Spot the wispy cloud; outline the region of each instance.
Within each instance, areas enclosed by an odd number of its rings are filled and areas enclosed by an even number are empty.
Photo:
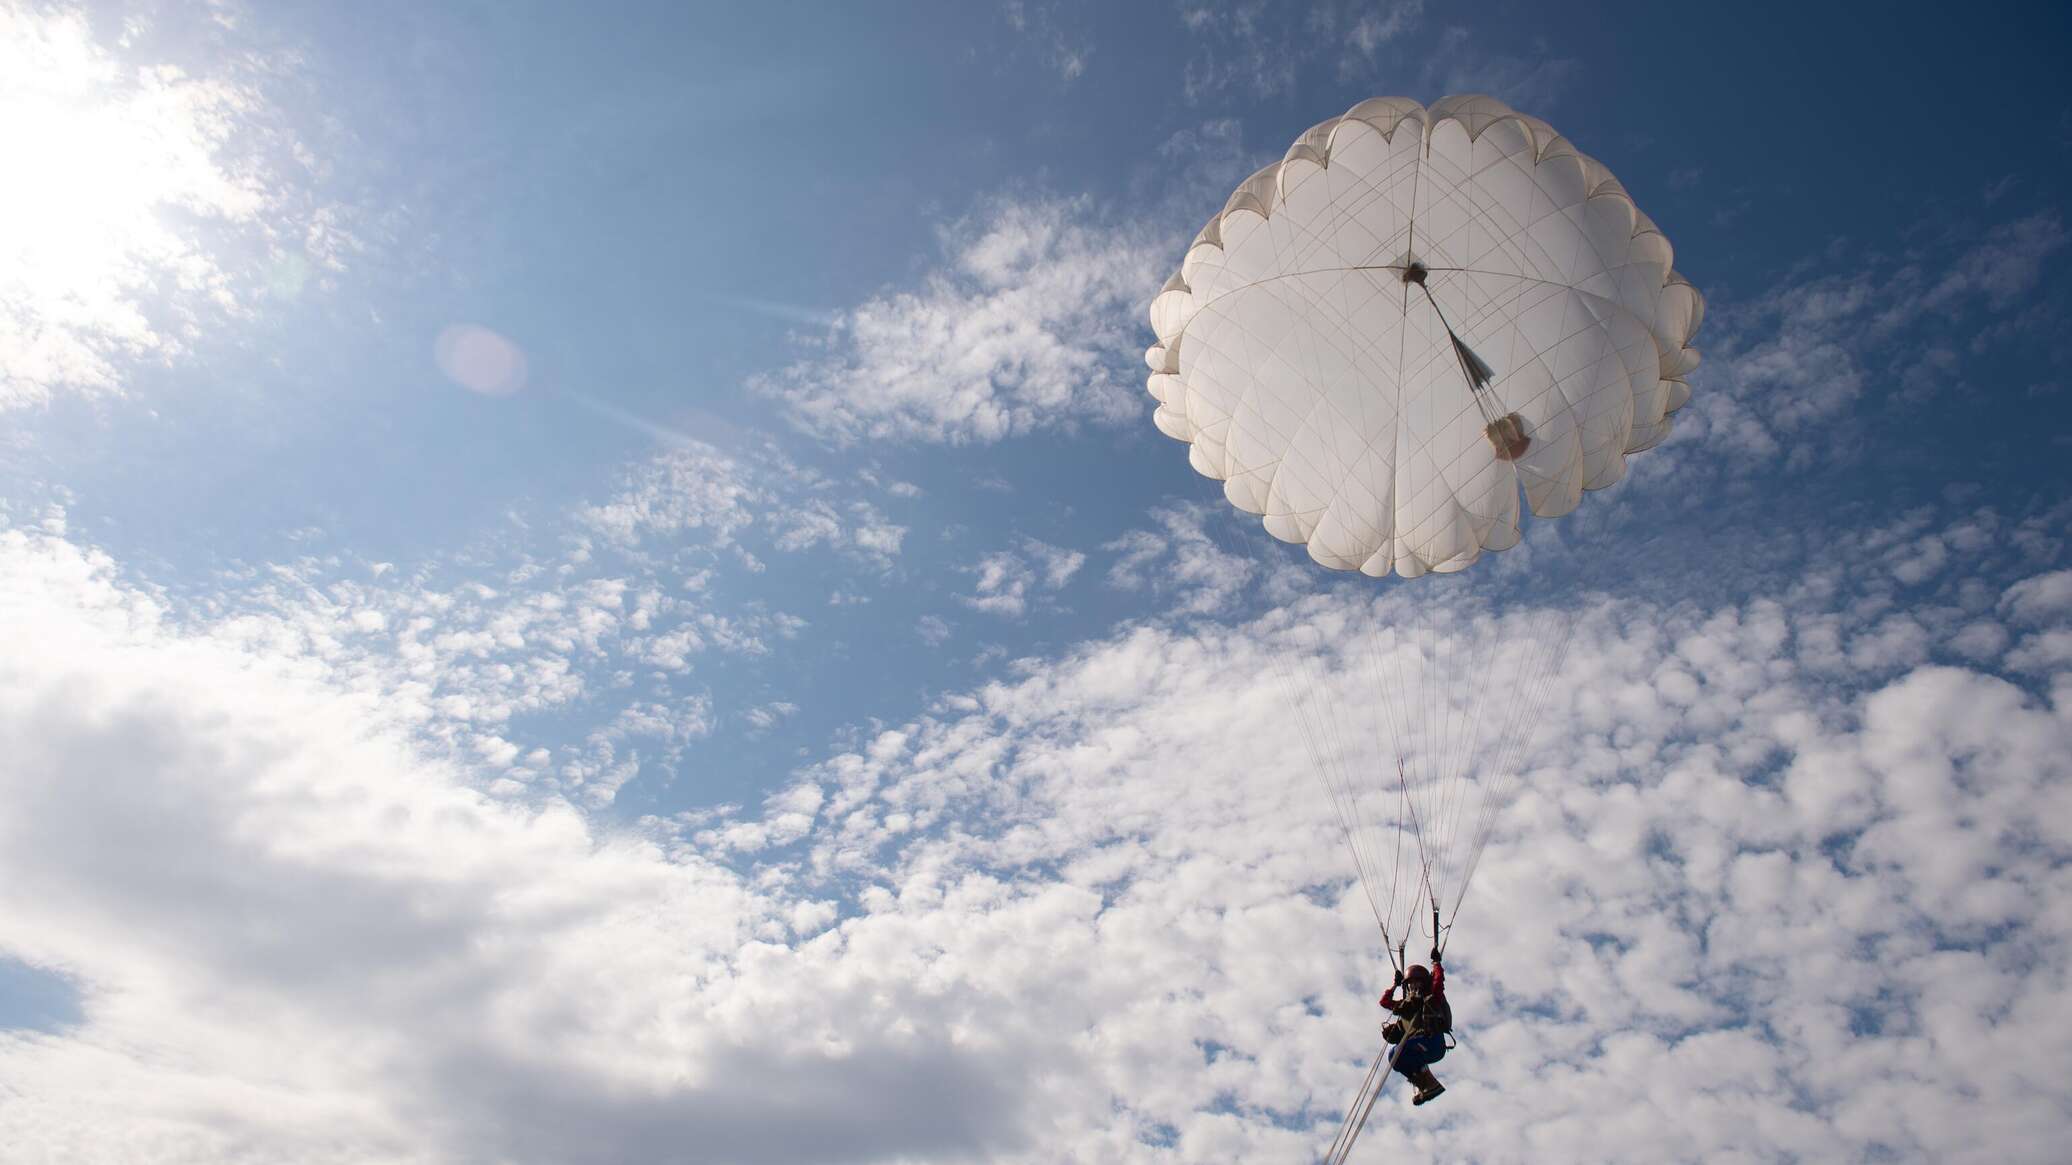
[[[953,629],[947,621],[936,615],[923,615],[916,622],[916,632],[929,646],[939,646],[952,637]]]
[[[1061,5],[1053,0],[1006,0],[1002,10],[1010,27],[1021,41],[1042,58],[1063,83],[1069,84],[1085,73],[1095,53],[1094,44],[1088,36],[1074,30]]]
[[[798,712],[800,706],[786,701],[775,701],[750,708],[741,715],[756,731],[768,731]]]
[[[627,470],[623,486],[607,500],[580,508],[578,521],[615,545],[629,549],[650,545],[665,547],[689,539],[707,549],[733,548],[751,528],[766,535],[768,548],[790,555],[830,549],[884,572],[899,559],[909,528],[890,519],[877,503],[767,447],[730,453],[686,435],[674,443],[674,448]],[[912,496],[912,487],[896,482],[883,491],[894,499]]]
[[[1158,285],[1157,264],[1166,257],[1153,234],[1138,226],[1103,223],[1084,201],[999,202],[943,232],[949,262],[928,275],[916,290],[889,291],[843,313],[836,326],[784,371],[756,381],[756,389],[777,401],[799,429],[838,442],[879,439],[939,442],[995,441],[1011,435],[1088,423],[1115,423],[1139,416],[1135,380],[1117,355],[1135,347],[1134,317]]]
[[[1517,109],[1544,116],[1556,104],[1582,66],[1579,59],[1556,56],[1546,45],[1539,45],[1526,57],[1486,47],[1483,37],[1463,26],[1449,26],[1442,30],[1433,45],[1425,52],[1421,86],[1431,94],[1485,93],[1497,97]]]
[[[1416,29],[1424,11],[1423,0],[1384,0],[1374,3],[1317,0],[1304,6],[1300,19],[1292,19],[1285,7],[1256,0],[1225,4],[1188,3],[1179,4],[1180,23],[1188,38],[1190,51],[1183,68],[1182,93],[1191,104],[1233,95],[1255,99],[1272,97],[1292,90],[1306,71],[1328,69],[1338,81],[1356,81],[1377,71],[1382,48]]]
[[[1911,409],[1932,398],[1966,391],[1955,362],[1956,351],[1997,337],[2005,344],[2048,330],[2049,308],[2023,302],[2067,242],[2060,215],[2048,210],[1987,226],[1955,222],[1910,255],[1856,259],[1839,250],[1809,271],[1793,273],[1750,301],[1722,301],[1708,317],[1706,366],[1696,374],[1689,440],[1677,442],[1663,464],[1639,466],[1639,473],[1669,472],[1687,451],[1752,471],[1781,459],[1795,466],[1858,456],[1860,444],[1838,439],[1829,427],[1872,389],[1899,410]],[[1850,420],[1858,427],[1877,418]]]
[[[1237,546],[1247,536],[1235,532],[1249,518],[1228,516],[1199,506],[1162,508],[1152,512],[1155,527],[1132,530],[1102,547],[1116,555],[1106,574],[1107,585],[1122,590],[1145,590],[1183,613],[1211,614],[1223,611],[1263,567],[1258,561],[1239,552]]]
[[[1022,538],[1013,549],[985,554],[969,571],[976,576],[972,595],[959,596],[959,601],[972,609],[992,614],[1017,618],[1026,613],[1033,592],[1054,592],[1064,587],[1085,563],[1084,553],[1051,545],[1033,538]]]

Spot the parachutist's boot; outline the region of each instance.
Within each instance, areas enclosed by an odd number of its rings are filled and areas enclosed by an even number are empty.
[[[1426,1067],[1410,1078],[1412,1083],[1417,1084],[1418,1090],[1411,1100],[1414,1106],[1422,1105],[1442,1094],[1445,1090],[1444,1084],[1440,1083],[1430,1069]]]

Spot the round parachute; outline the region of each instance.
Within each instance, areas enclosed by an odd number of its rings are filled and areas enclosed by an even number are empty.
[[[1627,456],[1662,441],[1688,395],[1703,298],[1673,270],[1671,245],[1607,169],[1541,122],[1486,96],[1456,96],[1427,107],[1405,98],[1374,98],[1300,136],[1281,161],[1249,177],[1199,234],[1149,310],[1158,341],[1146,352],[1159,429],[1192,445],[1190,462],[1278,539],[1305,544],[1320,565],[1374,575],[1452,572],[1519,541],[1520,493],[1537,517],[1561,516],[1623,475]]]
[[[1703,299],[1674,269],[1671,245],[1607,169],[1546,125],[1489,97],[1461,95],[1426,106],[1404,98],[1375,98],[1301,135],[1281,161],[1248,178],[1198,235],[1149,310],[1158,341],[1146,352],[1159,429],[1189,444],[1192,466],[1222,483],[1229,502],[1325,567],[1377,576],[1448,575],[1521,541],[1521,498],[1536,517],[1562,516],[1624,475],[1627,457],[1661,442],[1688,396]],[[1327,791],[1389,955],[1401,970],[1405,942],[1443,946],[1485,849],[1539,742],[1554,730],[1579,599],[1499,603],[1487,588],[1460,579],[1363,594],[1310,597],[1261,620],[1296,728]],[[1386,1050],[1371,1069],[1326,1160],[1344,1160],[1390,1070]],[[1219,540],[1257,543],[1256,526],[1210,521]],[[1254,563],[1269,549],[1255,545],[1238,552]]]

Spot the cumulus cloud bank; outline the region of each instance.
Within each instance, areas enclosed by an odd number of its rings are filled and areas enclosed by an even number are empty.
[[[1269,669],[1270,629],[1239,619],[1142,624],[980,688],[812,767],[755,820],[603,827],[559,800],[491,797],[477,768],[428,755],[347,689],[279,658],[231,625],[180,624],[153,598],[62,538],[16,531],[1,542],[11,651],[0,667],[0,747],[6,751],[3,950],[80,984],[84,1021],[64,1036],[15,1037],[5,1058],[7,1139],[91,1162],[148,1148],[152,1159],[705,1160],[1307,1160],[1318,1150],[1370,1051],[1377,954],[1361,927],[1330,816]],[[1406,1151],[1651,1161],[1757,1156],[2050,1160],[2063,1119],[2055,1069],[2072,1051],[2072,919],[2059,909],[2072,850],[2072,672],[1981,667],[1958,641],[1983,620],[2022,644],[2066,629],[2057,571],[1903,581],[1891,572],[1828,575],[1728,604],[1624,607],[1581,628],[1564,667],[1576,695],[1490,852],[1452,966],[1466,1049],[1447,1065],[1461,1104],[1429,1120],[1383,1105],[1368,1136]],[[1839,674],[1832,664],[1885,634],[1880,590],[1931,616],[1916,654],[1873,651]]]

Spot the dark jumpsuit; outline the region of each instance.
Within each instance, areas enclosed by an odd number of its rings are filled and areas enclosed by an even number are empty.
[[[1395,1000],[1396,988],[1392,986],[1380,1000],[1380,1005],[1397,1016],[1403,1022],[1404,1034],[1393,1063],[1396,1072],[1409,1076],[1442,1059],[1447,1051],[1445,1037],[1451,1028],[1450,1007],[1444,996],[1444,968],[1435,960],[1432,965],[1431,986],[1423,996]]]

